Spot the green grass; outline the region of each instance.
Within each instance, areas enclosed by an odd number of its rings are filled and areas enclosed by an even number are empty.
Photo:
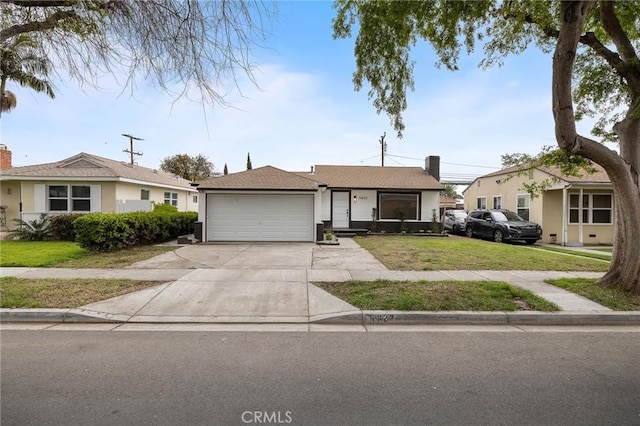
[[[51,241],[0,241],[0,266],[7,267],[46,267],[87,256],[90,253],[73,242]]]
[[[144,246],[115,252],[103,253],[91,252],[78,246],[76,243],[59,241],[0,241],[0,267],[54,267],[77,268],[121,268],[166,252],[175,250],[176,246]]]
[[[395,281],[379,280],[374,282],[364,281],[351,281],[340,283],[316,283],[317,286],[361,309],[368,310],[438,311],[515,311],[524,310],[547,311],[557,311],[559,307],[527,291],[504,282],[474,281]]]
[[[591,250],[593,250],[605,252],[612,253],[613,249],[614,248],[604,247],[594,247],[592,248],[590,247]]]
[[[640,311],[640,294],[631,294],[620,289],[603,287],[595,285],[596,279],[576,278],[561,278],[563,279],[547,280],[546,282],[573,292],[611,309],[618,311]]]
[[[602,254],[586,252],[575,250],[554,247],[544,246],[539,246],[536,248],[553,252],[561,253],[588,258],[598,259],[607,261],[611,261],[611,255]]]
[[[355,241],[370,252],[389,269],[394,270],[522,270],[585,271],[606,271],[609,265],[605,262],[581,257],[571,257],[522,245],[502,244],[471,238],[452,236],[448,238],[437,238],[414,236],[369,236],[365,237],[355,237]]]
[[[14,277],[0,277],[0,307],[5,308],[73,308],[158,285],[161,282],[153,281],[147,281],[95,279],[22,279]]]

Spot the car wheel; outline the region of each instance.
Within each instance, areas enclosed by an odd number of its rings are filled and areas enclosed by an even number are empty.
[[[502,243],[503,241],[503,233],[502,231],[498,229],[499,230],[495,230],[493,236],[493,241],[498,243]]]
[[[453,225],[452,229],[452,233],[457,234],[461,233],[460,232],[460,230],[458,226],[458,225]]]
[[[469,226],[466,228],[466,232],[465,232],[467,237],[472,238],[473,236],[473,230],[471,226]]]

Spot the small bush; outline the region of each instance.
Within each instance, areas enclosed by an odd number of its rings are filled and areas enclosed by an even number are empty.
[[[38,219],[31,221],[25,221],[21,219],[13,219],[17,224],[17,228],[9,233],[12,237],[17,237],[22,240],[37,241],[52,240],[52,232],[50,219],[44,212]]]
[[[65,241],[76,241],[76,235],[75,230],[73,224],[75,220],[84,215],[82,214],[67,214],[50,217],[52,231],[52,235],[54,240]]]
[[[74,227],[76,234],[76,240],[81,247],[96,251],[113,251],[138,246],[163,242],[181,235],[192,233],[197,216],[196,212],[179,212],[170,213],[153,211],[155,212],[139,212],[119,214],[87,214],[77,219],[74,223]]]
[[[177,213],[178,211],[177,207],[169,204],[159,203],[153,202],[153,212],[160,213]]]

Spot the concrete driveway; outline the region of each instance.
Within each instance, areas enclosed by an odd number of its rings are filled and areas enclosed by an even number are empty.
[[[124,270],[156,272],[160,270],[184,271],[184,275],[172,282],[137,292],[84,306],[79,309],[80,313],[132,322],[275,322],[304,323],[339,314],[359,313],[358,309],[311,284],[315,281],[344,281],[352,278],[351,272],[388,271],[370,253],[350,239],[343,239],[338,246],[321,246],[309,243],[200,244],[181,247],[175,251],[133,264]]]
[[[172,252],[130,265],[128,269],[189,269],[193,268],[218,269],[247,269],[326,270],[386,270],[386,268],[367,251],[350,239],[340,239],[340,245],[319,245],[311,243],[249,243],[201,244],[184,246]]]

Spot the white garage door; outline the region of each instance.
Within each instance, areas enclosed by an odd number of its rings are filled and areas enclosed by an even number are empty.
[[[311,194],[207,194],[207,241],[313,241],[313,228],[314,200]]]

